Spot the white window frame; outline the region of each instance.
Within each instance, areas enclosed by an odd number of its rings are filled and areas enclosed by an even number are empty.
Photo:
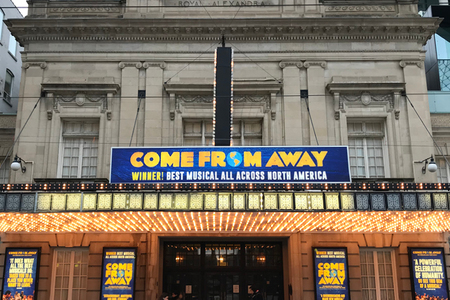
[[[398,289],[398,282],[395,256],[395,252],[394,249],[383,248],[379,249],[365,248],[360,248],[360,252],[365,252],[372,253],[373,257],[374,269],[375,284],[376,290],[376,298],[377,300],[381,300],[380,289],[380,280],[378,266],[378,258],[377,253],[380,252],[384,252],[389,251],[391,255],[392,271],[393,282],[394,294],[394,299],[388,299],[391,300],[399,300]],[[362,275],[361,273],[361,277],[362,279]]]
[[[2,168],[1,170],[0,168],[0,184],[5,184],[9,183],[10,169],[10,159],[5,159],[5,157],[0,157],[0,165],[5,160],[5,162]]]
[[[12,71],[8,69],[6,69],[4,86],[3,87],[3,100],[9,104],[10,106],[11,104],[11,99],[13,91],[14,85],[14,81],[15,77]],[[7,78],[8,74],[11,78],[10,86],[10,90],[7,92],[6,90]]]
[[[89,249],[87,248],[77,248],[67,249],[57,248],[59,249],[54,249],[53,254],[52,272],[51,279],[51,283],[50,300],[54,300],[55,296],[56,273],[57,265],[57,252],[70,252],[71,254],[71,259],[69,273],[68,300],[72,300],[73,281],[74,275],[74,269],[75,253],[79,251],[80,252],[88,252],[88,256],[89,254]],[[86,290],[87,292],[87,288],[88,280],[86,280]],[[88,259],[88,269],[89,267],[89,257]]]
[[[239,139],[241,143],[241,146],[245,146],[245,125],[246,121],[250,121],[252,120],[261,122],[261,135],[256,136],[261,139],[261,145],[263,145],[263,119],[253,119],[247,118],[249,119],[235,119],[234,121],[235,123],[239,123],[240,127],[239,134]],[[185,141],[184,131],[184,127],[187,122],[188,123],[201,122],[201,132],[202,146],[212,146],[210,145],[206,145],[206,138],[209,138],[209,136],[205,136],[206,132],[206,123],[210,122],[212,125],[212,119],[185,119],[187,120],[183,120],[183,145]],[[236,140],[234,135],[232,140]],[[248,135],[246,136],[249,138],[252,136]],[[212,140],[213,136],[211,136]]]
[[[57,178],[63,178],[64,154],[64,133],[63,135],[64,130],[65,122],[99,122],[99,120],[89,119],[85,120],[81,119],[66,119],[68,120],[61,119],[60,138],[60,142],[57,174]],[[90,177],[82,177],[83,161],[83,148],[81,143],[79,150],[78,157],[78,163],[77,178],[82,179],[94,179]],[[99,128],[99,133],[96,135],[84,134],[80,134],[77,138],[84,138],[97,137],[97,160],[96,173],[96,177],[98,176],[99,164],[99,144],[98,140],[100,135],[100,125]],[[73,177],[66,177],[69,178],[75,178]],[[76,139],[76,136],[72,137]]]
[[[8,50],[11,55],[15,58],[17,54],[17,41],[13,35],[11,33],[10,35],[8,47]]]
[[[450,169],[444,158],[441,156],[440,158],[439,156],[434,158],[438,167],[437,174],[437,181],[440,183],[449,183],[450,182],[449,177],[450,179]],[[447,180],[444,182],[442,180],[441,172],[442,174],[442,172],[446,172],[445,173]]]
[[[352,178],[388,178],[390,173],[389,170],[389,156],[387,144],[387,128],[385,120],[364,120],[353,118],[349,118],[347,121],[347,125],[355,123],[362,123],[364,129],[367,123],[378,123],[382,125],[383,131],[382,136],[379,136],[382,142],[383,162],[384,173],[383,177],[370,177],[369,162],[367,140],[369,138],[376,138],[376,135],[370,136],[370,134],[359,137],[356,135],[352,135],[347,129],[347,143],[352,138],[362,138],[363,140],[364,161],[365,173],[365,177],[355,176],[351,174]],[[351,171],[351,164],[350,169]],[[365,132],[365,130],[362,131]]]

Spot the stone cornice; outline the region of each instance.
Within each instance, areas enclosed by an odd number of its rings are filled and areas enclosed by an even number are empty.
[[[146,42],[150,41],[155,42],[219,41],[223,33],[229,41],[272,41],[317,40],[407,40],[425,43],[438,27],[441,20],[434,18],[291,18],[241,19],[230,20],[226,19],[182,19],[83,19],[59,19],[57,23],[52,19],[14,19],[5,21],[10,30],[22,45],[30,42],[49,41],[96,41],[105,42],[109,41]]]

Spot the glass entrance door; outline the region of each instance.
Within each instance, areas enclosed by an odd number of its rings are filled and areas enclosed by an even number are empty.
[[[205,273],[206,282],[205,283],[205,290],[206,300],[239,300],[240,289],[240,285],[239,274],[227,274],[209,273]]]
[[[184,300],[247,300],[251,297],[247,287],[254,284],[261,292],[265,300],[284,300],[282,249],[282,242],[222,242],[164,242],[163,292],[181,292],[185,294]]]

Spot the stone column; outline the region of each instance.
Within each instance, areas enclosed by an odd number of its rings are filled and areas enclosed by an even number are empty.
[[[416,182],[437,182],[436,173],[431,173],[427,171],[426,174],[422,174],[422,170],[423,164],[415,163],[413,161],[420,161],[434,154],[434,145],[432,139],[427,131],[427,129],[431,132],[431,119],[427,94],[427,88],[424,70],[422,61],[401,61],[400,65],[403,69],[406,93],[407,97],[406,101],[407,125],[409,130],[410,142],[404,141],[396,141],[402,145],[410,145],[410,149],[405,149],[402,153],[404,167],[409,170],[408,165],[413,167],[414,178]],[[411,153],[411,156],[406,153]],[[422,122],[424,122],[426,129]],[[419,114],[420,118],[416,115]]]
[[[302,145],[302,116],[300,96],[300,74],[299,69],[304,65],[300,62],[280,62],[279,66],[283,69],[284,97],[282,105],[283,105],[283,114],[282,118],[283,126],[283,145],[290,146],[295,146]]]
[[[318,144],[322,146],[329,145],[327,126],[327,113],[325,91],[324,70],[326,67],[326,62],[322,61],[305,61],[304,66],[307,70],[307,83],[309,98],[308,98],[310,113],[312,121],[308,120],[309,127],[310,145],[317,145],[314,130],[317,136]],[[306,99],[302,99],[303,102]],[[314,129],[312,125],[314,123]]]
[[[121,88],[121,95],[119,121],[119,142],[118,146],[123,147],[128,147],[130,142],[137,111],[138,99],[139,69],[142,68],[142,63],[138,62],[121,62],[118,67],[122,69]],[[137,139],[136,131],[132,140],[131,146],[135,146]]]
[[[143,67],[147,68],[146,79],[146,94],[147,98],[145,102],[144,141],[144,146],[162,146],[163,119],[163,102],[162,95],[163,75],[163,71],[165,67],[165,63],[153,63],[145,62]]]
[[[47,115],[45,98],[41,98],[38,106],[34,109],[35,104],[41,96],[41,83],[43,82],[44,72],[47,67],[46,62],[34,62],[23,64],[20,91],[20,100],[18,104],[16,123],[16,127],[15,138],[17,141],[14,148],[10,153],[10,161],[12,162],[16,154],[24,160],[31,163],[26,164],[27,170],[25,173],[19,172],[11,172],[11,183],[31,183],[35,177],[44,177],[44,173],[43,167],[49,164],[57,164],[57,159],[53,158],[52,161],[44,161],[45,152],[45,146],[38,141],[45,141],[46,125]],[[17,140],[18,135],[30,115],[30,118],[19,139]],[[40,161],[45,163],[37,164],[38,170],[35,167],[33,162]]]

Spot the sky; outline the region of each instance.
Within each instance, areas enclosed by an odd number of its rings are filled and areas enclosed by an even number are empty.
[[[18,7],[23,16],[25,17],[27,14],[28,8],[27,10],[28,5],[26,1],[27,0],[13,0],[13,4],[14,3],[16,7]]]

